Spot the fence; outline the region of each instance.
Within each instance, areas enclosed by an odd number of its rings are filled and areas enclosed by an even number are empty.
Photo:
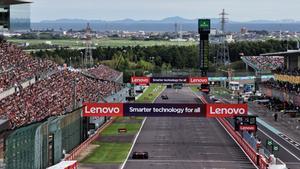
[[[41,125],[39,124],[35,124],[17,130],[10,134],[6,140],[5,160],[6,168],[7,169],[35,169],[34,161],[35,161],[35,149],[34,150],[35,144],[35,139],[36,129]],[[33,155],[28,155],[31,154]]]
[[[50,165],[60,162],[63,157],[63,151],[64,149],[67,153],[73,149],[80,144],[81,128],[81,114],[80,110],[75,111],[75,112],[65,115],[57,117],[50,117],[46,122],[42,123],[33,124],[29,126],[18,129],[8,136],[6,140],[5,159],[6,169],[42,169],[47,167]]]

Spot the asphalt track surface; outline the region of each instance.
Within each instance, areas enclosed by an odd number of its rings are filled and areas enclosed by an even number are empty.
[[[267,139],[272,140],[273,140],[274,144],[279,145],[279,151],[274,151],[275,158],[276,157],[277,157],[285,163],[289,169],[300,169],[300,150],[296,147],[276,134],[269,130],[269,129],[258,123],[258,130],[257,134],[260,139],[261,139],[262,143],[262,144],[266,145],[266,143]],[[269,147],[270,152],[271,151],[271,147]]]
[[[149,159],[145,160],[140,160],[132,159],[131,154],[125,165],[124,169],[251,169],[255,168],[246,156],[238,146],[226,132],[216,119],[188,117],[184,118],[180,117],[148,117],[146,120],[132,151],[147,151],[149,154]],[[168,100],[162,100],[159,96],[155,103],[196,103],[196,97],[189,88],[185,88],[177,90],[171,89],[167,89],[161,94],[167,94],[169,98]]]

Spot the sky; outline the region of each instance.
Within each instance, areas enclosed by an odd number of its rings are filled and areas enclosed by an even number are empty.
[[[297,11],[300,9],[300,5],[299,0],[217,0],[30,0],[34,2],[31,6],[31,18],[32,22],[38,22],[44,20],[52,20],[65,18],[72,19],[90,19],[113,20],[118,20],[128,18],[139,20],[144,19],[148,19],[159,20],[167,17],[178,16],[189,19],[202,18],[217,18],[223,7],[230,14],[229,16],[230,20],[235,21],[266,20],[276,20],[287,19],[300,20],[300,16]]]

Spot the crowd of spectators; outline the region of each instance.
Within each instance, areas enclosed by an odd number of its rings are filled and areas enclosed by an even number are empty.
[[[263,86],[270,88],[274,88],[284,91],[297,94],[300,94],[300,84],[293,84],[288,82],[280,81],[272,79],[268,81],[266,81],[261,83],[261,85],[265,85]]]
[[[115,83],[106,81],[102,81],[89,78],[78,72],[74,72],[67,70],[63,70],[24,89],[22,89],[18,92],[5,98],[0,101],[0,118],[5,118],[10,120],[11,126],[13,128],[32,123],[33,122],[40,121],[48,117],[60,115],[72,111],[76,99],[76,103],[83,102],[96,102],[109,95],[121,89],[121,86]]]
[[[51,61],[33,58],[15,46],[5,42],[0,43],[0,93],[12,87],[16,89],[14,94],[12,94],[0,100],[0,119],[8,119],[10,123],[10,127],[14,128],[26,125],[46,119],[51,116],[58,116],[70,112],[79,106],[84,102],[94,102],[105,101],[104,98],[122,89],[120,84],[107,80],[117,78],[121,73],[102,65],[101,65],[90,70],[95,78],[88,76],[77,70],[71,70],[65,67],[65,68],[60,69],[58,65]],[[45,77],[41,78],[37,78],[36,82],[24,88],[20,84],[28,79],[38,77],[44,72]]]
[[[9,43],[3,42],[4,43],[0,43],[0,93],[15,85],[19,85],[23,82],[29,79],[57,68],[57,65],[53,62],[49,60],[44,60],[32,58],[20,49],[19,50],[16,46]]]
[[[260,70],[275,70],[279,68],[279,67],[283,67],[284,63],[284,57],[280,56],[244,56],[245,59],[253,65],[255,66],[255,69]]]
[[[275,72],[273,73],[285,75],[296,76],[300,76],[300,69],[296,69],[290,70],[283,68],[279,68],[273,71]]]
[[[110,80],[112,81],[117,80],[117,79],[121,74],[122,73],[117,71],[113,69],[112,69],[107,66],[103,65],[98,65],[97,67],[91,68],[87,70],[88,73],[98,79]]]

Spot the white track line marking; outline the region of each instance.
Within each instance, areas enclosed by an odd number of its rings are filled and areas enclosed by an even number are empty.
[[[144,118],[144,119],[140,128],[137,134],[136,135],[132,145],[129,152],[128,153],[126,159],[121,166],[120,169],[123,169],[124,168],[126,164],[133,149],[133,147],[134,147],[138,137],[142,129],[147,118],[148,117]]]
[[[298,157],[285,147],[283,146],[281,145],[283,144],[281,144],[275,139],[259,128],[257,129],[259,130],[265,135],[270,138],[272,138],[274,142],[275,142],[288,152],[290,154],[295,157],[299,162],[300,160],[300,158]]]
[[[139,135],[142,129],[147,118],[148,117],[145,117],[139,130],[135,137],[135,138],[129,152],[128,152],[127,156],[125,160],[120,167],[120,169],[124,169],[125,166],[129,158],[130,154],[131,154],[136,142]],[[161,94],[162,93],[163,93],[166,88],[166,86],[163,86],[164,88],[155,98],[152,102],[153,104]]]

